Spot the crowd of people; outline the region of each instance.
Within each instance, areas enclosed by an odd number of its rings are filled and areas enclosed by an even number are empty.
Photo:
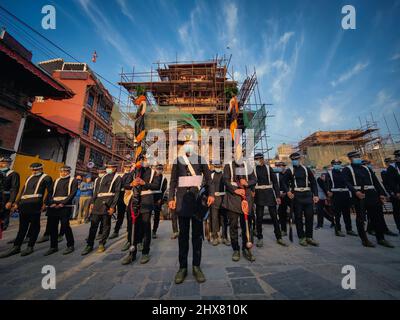
[[[206,164],[200,155],[195,154],[191,145],[185,142],[179,157],[172,166],[169,185],[162,164],[152,164],[144,155],[135,163],[125,163],[118,173],[118,163],[110,161],[97,170],[97,176],[93,182],[91,175],[73,177],[69,166],[61,167],[59,177],[54,180],[44,172],[42,163],[33,163],[30,167],[32,173],[26,180],[20,192],[19,174],[11,169],[12,159],[4,157],[0,159],[2,183],[1,221],[3,231],[7,228],[10,214],[17,211],[19,215],[19,229],[10,249],[0,255],[2,259],[17,254],[25,256],[33,253],[36,242],[51,242],[45,255],[56,254],[61,239],[66,238],[66,247],[62,254],[71,254],[75,249],[74,235],[69,221],[74,218],[79,224],[90,223],[85,247],[81,254],[86,255],[92,252],[98,239],[97,253],[105,252],[107,240],[118,237],[125,218],[127,222],[127,236],[121,249],[127,253],[120,263],[126,265],[132,263],[141,250],[141,264],[150,262],[151,239],[156,239],[162,206],[165,201],[172,218],[172,239],[178,238],[179,256],[179,269],[175,277],[176,284],[182,283],[187,276],[190,227],[193,252],[193,274],[199,283],[206,280],[200,267],[203,239],[207,238],[213,246],[224,244],[232,247],[232,261],[240,261],[241,255],[251,262],[256,260],[252,247],[254,242],[257,247],[263,247],[263,220],[267,211],[271,219],[277,244],[284,247],[289,245],[285,238],[293,240],[292,223],[296,230],[300,246],[320,246],[314,236],[316,230],[323,227],[324,218],[328,220],[337,237],[359,237],[364,247],[376,247],[368,238],[367,233],[376,236],[377,244],[390,248],[394,247],[384,236],[398,236],[388,228],[384,217],[383,204],[389,200],[392,204],[395,223],[400,232],[400,150],[395,151],[394,159],[386,158],[387,169],[382,170],[382,184],[367,161],[363,161],[358,150],[347,154],[350,164],[344,167],[339,159],[332,160],[330,166],[316,177],[312,169],[304,165],[300,153],[290,154],[291,166],[277,160],[272,167],[260,152],[254,155],[254,164],[243,161],[242,153],[236,154],[232,162],[224,164]],[[42,211],[47,213],[46,231],[38,241]],[[353,229],[351,215],[354,211],[357,233]],[[341,225],[342,216],[345,228],[343,233]],[[27,242],[26,248],[21,251],[23,242]],[[317,223],[314,227],[315,213],[317,213]],[[112,218],[116,220],[112,231]]]

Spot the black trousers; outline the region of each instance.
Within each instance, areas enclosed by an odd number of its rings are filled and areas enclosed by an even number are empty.
[[[180,268],[187,268],[188,263],[189,241],[190,225],[192,225],[192,243],[193,255],[192,266],[200,266],[201,260],[202,243],[203,229],[203,222],[199,219],[195,217],[190,217],[178,216],[179,231],[179,235],[178,239],[179,247],[179,260]]]
[[[311,203],[297,202],[299,201],[294,200],[294,217],[296,226],[297,234],[299,239],[306,237],[309,238],[313,238],[313,225],[314,215],[313,204]],[[303,215],[305,219],[305,229],[304,231]]]
[[[135,225],[135,237],[140,241],[138,242],[143,242],[143,247],[142,254],[148,254],[150,250],[151,238],[151,212],[140,212],[140,213],[136,220]]]
[[[325,218],[332,223],[334,223],[334,217],[329,214],[328,209],[325,203],[325,200],[319,200],[316,206],[317,210],[317,226],[319,227],[323,227],[323,223],[324,219]]]
[[[281,239],[282,235],[281,236],[281,231],[277,215],[277,211],[276,206],[268,206],[268,210],[271,217],[274,228],[274,232],[276,239]],[[256,224],[257,238],[259,239],[263,239],[262,229],[262,225],[264,213],[264,209],[265,207],[260,205],[256,205]]]
[[[162,207],[162,205],[155,203],[154,208],[154,215],[153,226],[152,231],[156,233],[158,229],[160,220],[160,216]]]
[[[365,228],[365,223],[367,216],[370,220],[370,224],[371,228],[375,231],[375,236],[378,241],[384,239],[385,226],[385,222],[383,217],[382,206],[378,201],[374,203],[368,203],[364,200],[360,201],[357,197],[354,201],[354,205],[356,213],[356,224],[358,233],[362,241],[368,240]]]
[[[61,212],[63,213],[48,215],[48,221],[50,236],[50,248],[58,248],[59,223],[61,223],[61,229],[60,233],[65,234],[67,242],[67,247],[71,247],[74,246],[74,239],[72,230],[70,226],[69,220],[70,216],[70,212]]]
[[[345,226],[347,232],[352,230],[352,225],[350,211],[351,204],[347,201],[333,200],[332,205],[332,209],[334,214],[335,224],[335,230],[337,231],[341,231],[341,225],[340,220],[342,215],[343,217],[344,222]]]
[[[178,225],[178,217],[175,211],[175,210],[168,209],[170,210],[171,219],[172,227],[172,229],[173,233],[177,233],[179,232]]]
[[[279,220],[281,231],[287,232],[288,211],[288,207],[290,207],[290,202],[291,200],[286,196],[284,196],[280,205],[279,204],[278,212]]]
[[[239,251],[240,249],[238,235],[239,222],[240,223],[242,239],[242,248],[245,249],[246,247],[246,243],[253,240],[252,239],[251,216],[248,217],[249,231],[250,240],[249,238],[248,240],[246,229],[246,225],[244,215],[236,212],[228,211],[227,212],[229,223],[229,227],[231,242],[232,247],[234,251]]]
[[[119,231],[123,223],[124,218],[126,211],[126,206],[123,200],[123,196],[121,199],[121,196],[118,200],[117,205],[117,220],[115,225],[114,230],[115,233],[119,233]]]
[[[218,233],[220,230],[221,226],[223,222],[221,223],[222,216],[220,214],[220,210],[222,210],[222,209],[217,207],[211,206],[210,210],[211,216],[210,214],[211,222],[211,231],[213,239],[218,237]]]
[[[393,208],[393,214],[396,225],[399,232],[400,232],[400,199],[393,197],[391,197],[391,200]]]
[[[111,216],[108,214],[99,215],[95,214],[91,214],[91,224],[89,232],[89,236],[87,242],[89,246],[93,247],[99,225],[102,221],[103,227],[102,237],[99,242],[99,243],[105,245],[108,237],[110,233],[111,225]]]
[[[28,246],[32,248],[35,244],[37,239],[40,232],[40,221],[41,211],[33,213],[26,212],[20,211],[19,216],[19,229],[16,238],[14,242],[14,246],[21,246],[27,234],[29,228],[29,239]]]

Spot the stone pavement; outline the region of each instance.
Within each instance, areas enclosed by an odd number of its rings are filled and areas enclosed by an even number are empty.
[[[128,266],[121,266],[120,261],[125,253],[120,251],[126,234],[121,234],[119,238],[109,241],[106,252],[101,255],[95,252],[83,258],[80,253],[84,247],[89,225],[73,226],[76,242],[76,251],[68,256],[63,256],[60,252],[44,258],[43,254],[48,248],[49,243],[38,244],[33,254],[27,257],[14,256],[0,261],[0,299],[207,299],[393,299],[400,299],[400,237],[387,237],[397,248],[391,249],[382,247],[372,248],[363,248],[358,237],[337,238],[328,226],[315,232],[315,237],[320,243],[321,247],[299,247],[297,240],[286,249],[275,244],[271,225],[264,225],[264,248],[254,248],[256,260],[253,264],[243,258],[237,263],[231,261],[232,248],[222,245],[215,247],[204,241],[202,267],[208,281],[202,284],[195,282],[190,270],[187,278],[183,284],[175,285],[173,279],[178,268],[177,253],[177,240],[170,240],[171,227],[170,221],[161,221],[158,239],[152,240],[151,253],[151,261],[143,266],[137,261]],[[56,290],[44,290],[41,286],[42,277],[41,270],[44,265],[53,265],[56,269]],[[344,290],[341,286],[342,276],[341,270],[344,265],[353,265],[356,270],[356,290]],[[11,226],[4,234],[4,238],[0,242],[0,253],[10,247],[5,242],[15,237],[17,224],[14,219]],[[386,219],[390,229],[395,230],[394,222],[390,215]],[[60,251],[64,249],[65,241],[60,244]]]

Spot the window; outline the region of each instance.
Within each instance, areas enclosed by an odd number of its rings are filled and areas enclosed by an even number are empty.
[[[86,148],[84,145],[80,145],[78,156],[78,160],[84,161],[85,160]]]
[[[95,165],[95,166],[99,167],[103,165],[104,163],[105,158],[104,155],[97,151],[93,149],[91,149],[90,154],[90,161],[92,161]]]
[[[93,138],[97,141],[105,145],[106,145],[107,136],[104,130],[100,127],[96,125],[95,126],[93,134]]]
[[[83,129],[83,133],[87,135],[89,134],[90,126],[90,121],[86,116],[84,119]]]
[[[111,116],[110,112],[107,111],[105,107],[104,103],[102,99],[99,99],[99,101],[97,107],[97,113],[105,122],[109,123],[110,121]]]
[[[91,92],[90,94],[89,92],[86,105],[90,108],[92,108],[94,104],[94,96]]]

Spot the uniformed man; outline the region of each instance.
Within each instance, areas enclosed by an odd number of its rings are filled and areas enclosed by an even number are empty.
[[[363,166],[360,152],[356,151],[353,151],[347,154],[347,155],[352,164],[343,169],[343,175],[346,181],[347,186],[352,193],[352,196],[356,212],[356,222],[358,233],[364,246],[369,247],[374,247],[375,245],[371,242],[368,239],[364,226],[367,214],[371,220],[371,224],[376,233],[377,242],[381,245],[392,248],[394,246],[384,239],[384,224],[383,215],[377,214],[382,208],[382,203],[385,198],[385,192],[377,179],[367,167]]]
[[[352,223],[351,219],[350,210],[352,204],[352,200],[350,191],[348,187],[345,179],[342,172],[343,168],[342,163],[339,159],[335,159],[331,161],[332,169],[328,171],[327,183],[328,185],[328,196],[332,201],[332,207],[334,215],[335,223],[335,235],[341,237],[345,237],[344,233],[342,233],[340,219],[342,215],[343,218],[347,235],[354,236],[359,236],[352,229]]]
[[[390,199],[392,203],[393,209],[393,214],[394,218],[397,228],[400,233],[400,150],[396,150],[394,153],[394,160],[388,167],[386,173],[386,178],[387,190],[390,195]]]
[[[190,223],[192,226],[192,245],[193,253],[192,270],[195,278],[199,283],[207,281],[200,267],[201,259],[203,228],[203,218],[199,213],[199,194],[202,184],[208,187],[207,207],[214,203],[214,188],[211,182],[211,174],[207,162],[199,155],[195,153],[194,146],[189,140],[182,147],[179,157],[174,162],[172,168],[169,195],[169,208],[175,211],[178,217],[179,231],[179,269],[175,277],[175,283],[179,284],[183,282],[187,275],[187,267],[188,261]]]
[[[117,221],[114,228],[114,232],[110,235],[109,239],[113,239],[118,237],[119,233],[119,231],[123,223],[124,217],[125,216],[127,211],[126,208],[124,201],[125,192],[127,191],[130,185],[133,180],[133,175],[131,171],[131,167],[132,167],[131,163],[127,162],[126,162],[123,167],[123,173],[120,174],[121,178],[121,190],[118,201],[117,206]]]
[[[262,153],[258,153],[254,155],[255,166],[255,174],[257,179],[257,183],[255,186],[255,195],[256,213],[257,247],[263,247],[263,242],[262,225],[265,207],[267,206],[274,228],[274,233],[278,244],[284,246],[288,245],[282,240],[282,236],[277,214],[277,208],[276,206],[281,204],[280,189],[277,178],[272,169],[269,165],[265,163],[264,157]]]
[[[280,190],[281,203],[278,208],[278,212],[279,220],[281,231],[282,236],[287,236],[288,207],[289,209],[291,201],[287,196],[288,186],[288,171],[286,167],[286,163],[281,161],[277,161],[279,162],[275,162],[275,168],[273,169],[276,176],[277,180]]]
[[[87,245],[81,255],[85,255],[89,253],[93,250],[94,242],[100,221],[103,221],[103,228],[102,237],[99,243],[98,253],[101,253],[105,251],[105,245],[110,232],[111,224],[111,217],[115,211],[121,189],[121,178],[117,172],[117,163],[109,161],[106,165],[106,174],[99,180],[98,185],[94,191],[92,202],[90,206],[91,218],[91,224],[87,241]]]
[[[331,209],[330,200],[328,194],[327,175],[324,171],[317,179],[317,183],[318,195],[319,200],[316,206],[317,216],[317,223],[316,230],[323,228],[324,218],[331,222],[331,228],[334,227],[334,217],[331,213]]]
[[[383,185],[377,178],[375,173],[373,169],[373,166],[370,160],[366,159],[365,159],[363,160],[362,161],[362,165],[366,167],[369,171],[372,176],[375,176],[376,182],[377,180],[380,186],[380,187],[383,191],[384,192],[385,200],[389,195]],[[397,234],[391,231],[388,227],[385,220],[383,209],[384,202],[381,203],[380,210],[376,213],[382,216],[381,217],[380,220],[383,221],[383,226],[384,234],[390,236],[397,236]],[[370,235],[375,235],[375,231],[372,225],[370,216],[368,214],[367,216],[367,221],[368,219],[367,228],[367,233],[372,234]]]
[[[381,170],[381,175],[382,183],[384,187],[388,194],[389,196],[390,194],[389,192],[390,188],[390,187],[387,182],[387,170],[392,163],[394,163],[394,160],[391,158],[384,158],[385,168]]]
[[[314,175],[310,169],[301,163],[301,156],[297,151],[289,156],[292,161],[293,168],[289,176],[289,186],[288,197],[294,201],[294,215],[297,233],[299,240],[299,244],[303,246],[311,245],[314,246],[319,246],[318,242],[313,239],[313,226],[314,214],[313,205],[319,202],[317,184]],[[305,219],[305,229],[304,231],[303,214]]]
[[[26,256],[33,253],[35,244],[40,231],[40,220],[41,212],[45,209],[48,202],[49,194],[52,189],[52,178],[43,172],[43,165],[40,163],[32,163],[30,167],[32,175],[27,178],[23,190],[13,206],[13,210],[18,209],[20,221],[18,233],[14,243],[14,247],[0,257],[6,257],[20,253],[22,244],[29,228],[30,230],[29,241],[26,249],[22,251],[21,256]]]
[[[154,209],[154,201],[153,192],[160,190],[162,176],[156,175],[155,171],[151,168],[147,157],[143,157],[139,171],[134,180],[134,184],[140,185],[139,210],[139,214],[135,222],[135,239],[131,239],[134,249],[130,251],[128,255],[123,259],[122,264],[128,264],[136,259],[137,249],[137,243],[143,243],[142,252],[142,256],[140,262],[142,264],[149,262],[150,258],[149,251],[150,253],[151,235],[151,214]]]
[[[227,226],[228,224],[226,212],[222,206],[223,201],[225,193],[225,185],[223,179],[222,164],[217,163],[213,165],[213,170],[211,174],[212,181],[213,187],[215,191],[215,199],[214,203],[210,206],[211,216],[211,223],[212,241],[212,245],[217,246],[220,242],[230,246],[227,234]]]
[[[74,239],[72,230],[69,223],[72,213],[72,202],[78,188],[78,181],[70,176],[71,171],[71,167],[67,166],[60,167],[60,177],[55,180],[52,190],[49,196],[48,209],[47,207],[48,220],[50,231],[50,249],[43,255],[48,256],[58,251],[58,232],[60,222],[61,224],[61,229],[63,234],[65,234],[67,242],[67,247],[63,254],[66,255],[72,253],[74,250]]]
[[[106,167],[104,166],[100,166],[97,171],[98,176],[97,177],[94,182],[93,194],[99,186],[100,185],[100,181],[103,176],[105,176],[106,172]],[[96,240],[98,240],[102,239],[103,227],[103,220],[101,220],[100,223],[98,234],[96,238]],[[89,215],[90,217],[90,213],[89,211]],[[91,202],[93,200],[92,198]]]
[[[6,230],[9,224],[10,212],[13,205],[17,197],[19,191],[20,183],[20,178],[19,174],[10,168],[11,167],[12,159],[8,157],[0,157],[0,170],[4,177],[4,186],[2,204],[3,208],[0,211],[4,212],[2,214],[1,220],[3,220],[3,231]]]
[[[156,167],[156,175],[160,177],[161,177],[161,181],[160,188],[159,190],[155,190],[153,195],[154,199],[154,216],[152,232],[152,238],[155,239],[157,238],[157,232],[160,220],[160,216],[164,199],[164,195],[167,188],[168,183],[167,179],[163,174],[163,170],[164,168],[162,164],[157,164]]]
[[[238,225],[240,220],[242,239],[242,251],[245,258],[251,262],[255,261],[255,258],[251,250],[252,236],[252,232],[247,232],[247,228],[251,230],[251,226],[248,225],[252,218],[248,217],[247,226],[246,223],[245,216],[242,207],[242,200],[247,200],[249,209],[249,215],[251,212],[250,208],[253,206],[252,190],[256,184],[257,180],[253,170],[249,166],[247,162],[243,160],[241,149],[239,148],[235,149],[234,161],[225,165],[223,176],[226,192],[222,206],[227,212],[229,223],[229,228],[232,248],[233,250],[232,260],[236,262],[240,260],[240,247],[238,237]]]

